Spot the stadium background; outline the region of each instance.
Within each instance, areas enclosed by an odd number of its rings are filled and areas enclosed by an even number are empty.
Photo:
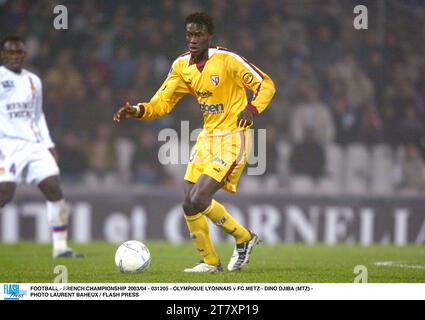
[[[0,4],[0,35],[18,33],[27,40],[27,68],[39,74],[44,83],[44,107],[51,133],[59,152],[64,188],[73,210],[72,239],[82,242],[103,238],[118,242],[130,237],[164,238],[178,242],[181,236],[166,238],[164,221],[178,205],[184,169],[181,165],[162,166],[158,161],[158,132],[165,127],[181,131],[181,121],[190,121],[190,130],[203,126],[198,104],[191,97],[183,99],[170,116],[150,123],[125,122],[118,125],[112,122],[112,113],[127,100],[133,102],[149,99],[163,81],[174,58],[185,50],[183,17],[196,10],[211,12],[216,24],[215,43],[240,53],[266,71],[276,83],[277,93],[267,111],[258,118],[256,128],[267,128],[267,170],[264,176],[242,176],[239,193],[234,197],[220,195],[234,205],[233,212],[265,235],[268,242],[281,241],[387,243],[425,242],[425,217],[423,213],[425,186],[425,121],[425,5],[423,1],[326,1],[275,1],[269,0],[219,1],[61,1],[68,8],[68,30],[55,30],[53,8],[58,3],[45,0],[36,1],[2,0]],[[48,232],[40,197],[34,188],[20,188],[14,203],[5,208],[0,220],[2,241],[12,242],[25,238],[48,242]],[[355,30],[353,8],[360,3],[368,7],[368,30]],[[155,229],[159,232],[152,234],[146,231]]]

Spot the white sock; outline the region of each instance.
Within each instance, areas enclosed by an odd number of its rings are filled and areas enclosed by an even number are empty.
[[[61,252],[66,250],[67,248],[67,231],[53,231],[52,234],[53,244],[53,248],[54,252]]]
[[[47,213],[49,224],[52,230],[53,250],[54,252],[58,252],[63,251],[67,249],[67,237],[68,215],[68,210],[64,199],[54,202],[47,201]]]

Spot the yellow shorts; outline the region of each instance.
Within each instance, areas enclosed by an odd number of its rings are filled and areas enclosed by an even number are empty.
[[[206,174],[214,179],[219,183],[224,182],[223,189],[229,192],[235,193],[239,179],[246,165],[248,156],[251,149],[251,138],[249,129],[221,136],[208,136],[204,130],[199,135],[196,143],[192,149],[190,154],[190,158],[184,179],[195,184],[202,174]]]

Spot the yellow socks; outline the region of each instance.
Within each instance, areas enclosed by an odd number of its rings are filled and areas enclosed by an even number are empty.
[[[251,236],[250,232],[236,221],[226,210],[223,205],[213,199],[210,206],[203,213],[209,217],[214,223],[222,228],[225,232],[230,234],[235,237],[237,245],[242,243],[250,240]]]
[[[204,212],[202,212],[192,216],[184,215],[186,220],[187,225],[191,234],[191,238],[193,239],[198,250],[203,258],[204,262],[211,265],[216,265],[219,263],[219,259],[216,253],[212,242],[209,233],[209,228],[207,219],[204,214]]]
[[[236,239],[236,243],[239,244],[250,240],[251,236],[250,232],[236,221],[221,204],[213,199],[210,206],[204,211],[192,216],[184,215],[186,222],[192,238],[205,263],[212,265],[216,265],[219,263],[219,259],[217,255],[210,237],[208,222],[206,216],[210,218],[216,225],[221,227],[225,232],[232,235]]]

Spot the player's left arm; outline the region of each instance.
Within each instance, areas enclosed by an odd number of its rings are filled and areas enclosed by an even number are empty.
[[[43,100],[42,93],[42,85],[40,80],[39,82],[39,86],[36,93],[35,102],[35,119],[39,132],[41,142],[45,147],[49,149],[56,161],[58,161],[58,154],[55,148],[55,144],[51,138],[46,119],[43,111],[42,104]]]
[[[241,127],[247,127],[251,125],[255,116],[256,116],[265,110],[271,101],[275,93],[275,84],[269,76],[240,55],[238,59],[231,59],[230,63],[230,67],[233,73],[233,76],[246,88],[253,92],[253,97],[247,104],[245,109],[238,115],[237,125]]]

